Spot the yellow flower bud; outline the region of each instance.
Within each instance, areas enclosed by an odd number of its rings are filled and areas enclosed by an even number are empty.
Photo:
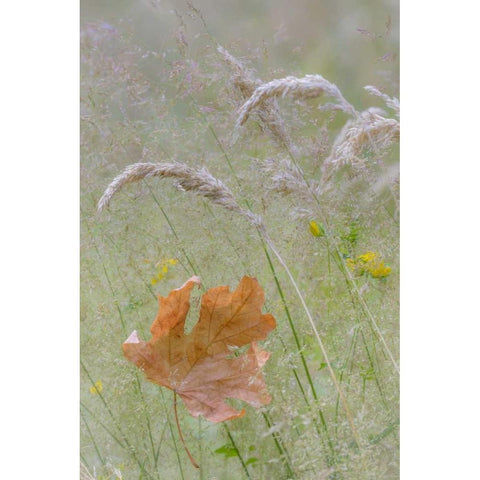
[[[309,224],[309,229],[311,234],[316,237],[320,237],[324,235],[325,233],[324,229],[322,224],[318,224],[313,220],[311,220]]]

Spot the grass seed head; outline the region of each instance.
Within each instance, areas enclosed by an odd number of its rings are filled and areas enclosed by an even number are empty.
[[[126,185],[130,183],[134,183],[144,179],[158,176],[174,178],[177,182],[177,186],[186,191],[190,191],[200,196],[207,198],[212,202],[234,212],[245,216],[253,225],[257,226],[262,223],[261,217],[254,214],[250,211],[244,209],[239,206],[232,193],[221,181],[210,174],[208,170],[204,168],[197,170],[179,162],[171,163],[137,163],[129,166],[119,175],[112,181],[103,194],[98,204],[98,211],[100,212],[108,206],[113,196]]]
[[[253,94],[249,99],[241,108],[239,112],[236,124],[237,129],[241,127],[247,120],[253,110],[260,107],[268,99],[279,97],[291,96],[294,99],[308,99],[320,97],[324,94],[337,100],[338,104],[338,108],[352,115],[356,115],[356,111],[352,105],[346,101],[337,86],[327,80],[319,74],[307,75],[302,78],[290,76],[280,79],[276,79],[257,87]]]

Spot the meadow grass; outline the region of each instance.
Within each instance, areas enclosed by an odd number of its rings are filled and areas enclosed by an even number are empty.
[[[398,354],[398,163],[399,103],[393,94],[375,86],[349,85],[365,93],[369,103],[359,106],[322,72],[285,73],[262,80],[253,67],[217,41],[201,11],[191,5],[186,16],[177,12],[176,45],[161,52],[152,50],[108,24],[86,23],[82,29],[81,374],[81,444],[82,478],[203,479],[259,478],[310,479],[398,478],[399,373]],[[184,438],[200,468],[192,468],[176,428],[173,393],[150,383],[122,355],[121,346],[133,329],[146,339],[157,310],[157,294],[164,296],[194,274],[202,277],[202,291],[194,295],[186,330],[195,324],[201,293],[212,286],[229,285],[234,289],[243,275],[255,276],[266,293],[265,311],[274,314],[278,327],[262,345],[273,354],[264,368],[272,403],[260,409],[247,408],[246,416],[219,425],[191,417],[180,402],[177,407]],[[199,34],[188,36],[189,21],[197,26]]]

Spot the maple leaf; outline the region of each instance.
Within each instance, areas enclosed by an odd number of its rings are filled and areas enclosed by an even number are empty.
[[[171,389],[182,398],[189,412],[196,417],[201,415],[213,422],[220,422],[245,415],[245,410],[238,411],[225,403],[226,398],[240,399],[255,407],[270,403],[271,399],[267,391],[261,369],[271,354],[257,347],[256,340],[263,340],[276,325],[274,317],[270,314],[261,314],[265,294],[255,278],[244,276],[235,291],[231,293],[226,285],[210,289],[202,297],[199,320],[188,335],[184,331],[186,317],[190,306],[190,293],[195,284],[200,284],[200,279],[194,275],[181,287],[170,292],[167,297],[159,297],[159,311],[151,327],[152,338],[147,342],[140,340],[135,330],[124,343],[123,348],[125,357],[143,370],[148,380],[157,384]],[[236,347],[249,345],[249,349],[238,357],[233,353]]]

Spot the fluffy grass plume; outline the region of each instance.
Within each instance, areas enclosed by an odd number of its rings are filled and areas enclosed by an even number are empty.
[[[290,76],[284,78],[272,80],[257,87],[249,99],[244,104],[239,111],[236,124],[236,128],[242,126],[247,120],[252,111],[260,106],[267,100],[272,98],[289,96],[295,99],[310,99],[319,97],[324,95],[337,99],[339,108],[352,115],[355,115],[356,111],[345,99],[337,86],[327,80],[319,74],[311,74],[301,78]]]
[[[266,132],[273,140],[277,145],[290,151],[294,151],[295,147],[292,141],[291,136],[280,113],[275,98],[271,97],[261,102],[257,109],[257,114],[261,124],[262,130]],[[232,83],[239,93],[243,101],[250,98],[255,93],[256,89],[261,87],[262,82],[254,76],[253,72],[245,67],[239,60],[232,55],[222,46],[218,46],[217,50],[225,61],[233,71]],[[236,138],[237,133],[236,131],[233,138]]]
[[[398,142],[400,133],[400,126],[397,119],[383,117],[375,107],[362,112],[353,120],[349,120],[335,140],[331,153],[325,161],[323,166],[324,172],[324,179],[328,179],[327,171],[330,167],[334,169],[346,165],[351,165],[357,168],[363,167],[366,158],[361,154],[368,150],[372,151],[379,158],[394,142]]]
[[[126,185],[131,183],[135,183],[147,178],[156,177],[167,177],[174,178],[180,188],[186,191],[190,191],[198,195],[209,199],[212,203],[217,204],[228,210],[235,212],[247,217],[252,223],[257,225],[261,224],[261,219],[257,216],[239,206],[230,190],[219,180],[210,174],[206,168],[194,169],[180,162],[173,163],[136,163],[126,167],[124,171],[111,182],[100,199],[97,206],[99,213],[108,206],[113,196]]]

